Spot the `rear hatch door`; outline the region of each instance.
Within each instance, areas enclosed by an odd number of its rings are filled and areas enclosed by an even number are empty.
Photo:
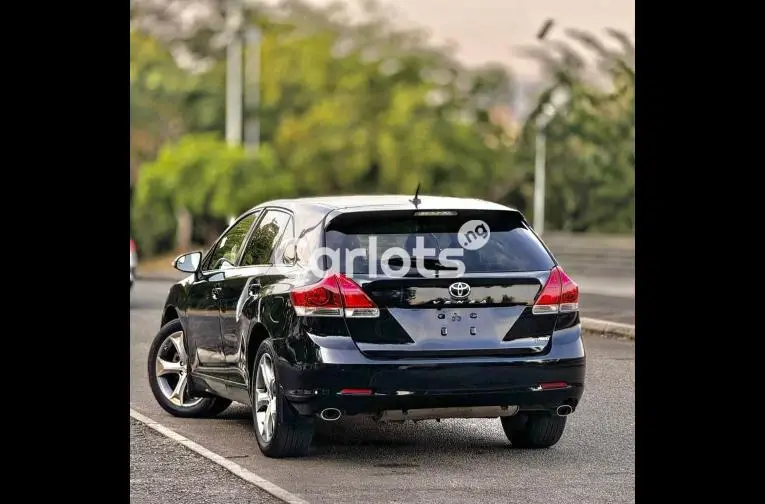
[[[459,210],[435,214],[409,211],[343,213],[331,221],[326,228],[326,247],[339,250],[338,263],[331,267],[356,282],[379,309],[379,317],[345,317],[348,330],[359,350],[370,358],[393,359],[420,358],[442,358],[460,356],[515,356],[541,354],[545,351],[555,325],[556,315],[533,315],[531,308],[556,264],[548,251],[531,231],[519,213],[514,211],[469,211]]]

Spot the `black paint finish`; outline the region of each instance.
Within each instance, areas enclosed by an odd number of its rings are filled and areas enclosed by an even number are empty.
[[[297,317],[289,293],[296,287],[314,284],[320,279],[308,268],[311,251],[323,244],[323,231],[332,218],[351,212],[375,210],[413,212],[412,204],[398,197],[373,197],[360,199],[346,198],[287,200],[265,203],[244,214],[239,221],[255,214],[249,233],[238,237],[225,232],[200,263],[205,266],[223,237],[231,251],[225,269],[199,271],[172,286],[166,301],[163,322],[178,316],[184,328],[190,363],[191,383],[196,393],[219,395],[249,405],[250,370],[259,344],[269,337],[278,354],[278,374],[287,398],[301,414],[311,415],[327,407],[336,407],[349,414],[404,408],[518,404],[522,410],[552,411],[561,404],[576,404],[583,394],[585,363],[578,313],[556,315],[533,315],[531,309],[550,271],[500,274],[471,274],[459,279],[472,285],[469,297],[457,303],[449,296],[449,286],[455,278],[353,278],[380,309],[380,318],[352,319],[325,317]],[[447,336],[437,340],[441,330],[439,312],[462,313],[470,320],[485,321],[491,310],[505,310],[507,314],[518,308],[510,322],[472,348]],[[419,210],[517,211],[496,204],[471,200],[422,196]],[[262,245],[273,247],[269,264],[239,266],[245,249],[256,239],[273,240]],[[271,235],[261,233],[268,208],[289,214],[288,228]],[[364,397],[338,395],[342,388],[373,389],[373,395]],[[427,311],[430,325],[415,326],[408,314]],[[567,388],[541,391],[533,389],[541,382],[567,382]],[[289,247],[283,236],[303,238],[296,247]],[[426,332],[429,339],[440,344],[421,345]],[[533,349],[542,340],[544,351]]]

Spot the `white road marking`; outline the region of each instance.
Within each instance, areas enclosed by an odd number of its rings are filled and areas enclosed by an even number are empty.
[[[159,423],[145,416],[131,408],[130,413],[131,417],[144,424],[163,435],[191,450],[226,469],[235,475],[267,492],[277,498],[288,504],[310,504],[304,500],[222,456],[190,440]]]

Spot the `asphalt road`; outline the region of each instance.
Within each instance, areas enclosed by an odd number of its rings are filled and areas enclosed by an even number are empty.
[[[495,503],[612,503],[635,502],[634,479],[634,343],[590,337],[585,340],[588,356],[587,389],[577,412],[569,418],[567,429],[559,444],[548,450],[528,451],[510,449],[498,420],[450,420],[378,426],[370,422],[347,419],[331,424],[319,423],[310,456],[301,459],[275,460],[264,458],[257,449],[248,408],[235,404],[215,419],[178,419],[167,414],[155,403],[146,378],[146,357],[149,345],[158,327],[161,306],[170,283],[154,282],[137,282],[131,297],[131,407],[145,415],[312,503],[355,504],[434,502],[447,504],[468,502]],[[155,481],[157,495],[173,482],[164,483],[159,475]],[[190,478],[188,485],[204,486],[204,479],[196,483]],[[187,500],[191,504],[204,500]]]
[[[131,418],[130,488],[130,504],[232,504],[277,504],[282,502],[264,491],[251,485],[223,468],[137,421]]]

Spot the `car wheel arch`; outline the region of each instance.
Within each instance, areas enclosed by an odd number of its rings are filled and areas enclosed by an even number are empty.
[[[254,361],[259,347],[261,343],[270,337],[270,335],[266,327],[261,323],[254,323],[251,329],[247,342],[246,352],[248,377],[251,373],[254,365]]]
[[[171,305],[166,307],[163,313],[160,326],[161,327],[172,321],[177,319],[180,320],[180,314],[174,306]]]

